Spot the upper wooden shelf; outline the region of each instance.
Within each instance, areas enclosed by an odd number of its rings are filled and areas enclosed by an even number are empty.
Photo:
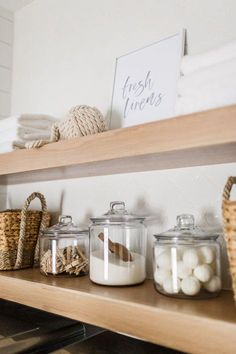
[[[0,170],[1,182],[12,183],[63,178],[117,173],[181,167],[232,162],[236,162],[236,105],[179,117],[116,130],[112,130],[99,134],[50,144],[39,149],[25,150],[20,150],[0,155]]]
[[[140,338],[147,341],[179,350],[189,353],[200,354],[206,353],[211,354],[225,354],[235,353],[236,343],[236,309],[233,302],[233,293],[224,290],[218,298],[205,300],[185,300],[170,298],[159,294],[155,291],[151,280],[147,280],[144,284],[136,286],[119,288],[99,286],[90,282],[88,277],[76,278],[60,278],[46,277],[40,274],[38,269],[29,269],[25,270],[0,272],[0,294],[1,298],[13,301],[67,317]]]

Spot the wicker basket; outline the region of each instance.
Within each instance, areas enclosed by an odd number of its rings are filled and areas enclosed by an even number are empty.
[[[31,267],[36,263],[38,263],[39,255],[38,235],[43,229],[49,226],[50,216],[47,210],[46,200],[42,194],[38,193],[32,193],[27,199],[23,206],[22,210],[8,210],[0,212],[0,270],[6,270],[19,269]],[[42,206],[42,211],[27,211],[31,202],[34,198],[39,198]]]
[[[236,303],[236,201],[229,200],[232,187],[236,182],[236,177],[229,177],[224,189],[222,209],[224,222],[224,234],[226,242],[227,247],[227,251],[230,267],[230,271],[232,279],[232,283],[233,287],[235,303]]]

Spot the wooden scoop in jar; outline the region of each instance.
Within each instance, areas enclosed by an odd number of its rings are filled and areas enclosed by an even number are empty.
[[[108,247],[111,252],[116,254],[119,258],[123,260],[124,262],[133,261],[132,255],[131,254],[125,246],[119,243],[116,243],[112,242],[108,237]],[[99,239],[104,242],[104,234],[102,233],[101,232],[98,236]]]

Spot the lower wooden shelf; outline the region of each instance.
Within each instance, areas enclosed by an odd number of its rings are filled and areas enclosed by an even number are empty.
[[[148,280],[143,284],[138,286],[121,288],[107,287],[96,285],[90,282],[88,277],[76,278],[60,278],[46,277],[40,274],[38,269],[28,269],[26,270],[0,272],[0,294],[1,298],[13,301],[67,317],[140,338],[144,340],[179,350],[189,353],[215,353],[219,354],[224,353],[230,354],[235,352],[236,344],[236,307],[234,306],[232,293],[224,290],[218,298],[206,300],[183,300],[170,298],[160,295],[154,290],[152,281]]]

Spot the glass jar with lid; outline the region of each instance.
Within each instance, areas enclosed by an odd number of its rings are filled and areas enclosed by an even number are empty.
[[[146,229],[144,223],[145,218],[127,212],[124,202],[110,202],[110,210],[105,214],[96,218],[91,218],[92,223],[90,226],[90,278],[93,282],[104,285],[113,286],[122,286],[138,284],[143,282],[146,277]]]
[[[194,216],[187,214],[177,216],[177,226],[163,233],[155,235],[156,240],[154,244],[153,264],[154,268],[154,283],[157,291],[165,295],[181,298],[207,298],[214,297],[221,291],[221,252],[220,245],[217,241],[219,234],[212,233],[194,226]]]
[[[45,230],[40,237],[40,272],[45,275],[64,276],[76,276],[88,274],[88,265],[89,243],[88,230],[79,228],[73,224],[71,216],[63,215],[59,217],[59,223]]]

